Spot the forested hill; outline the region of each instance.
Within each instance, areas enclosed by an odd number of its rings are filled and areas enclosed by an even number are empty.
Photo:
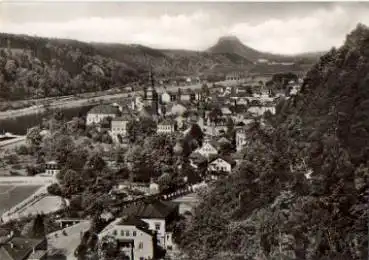
[[[333,260],[368,259],[368,237],[367,233],[368,201],[365,197],[368,192],[369,154],[369,28],[359,24],[356,29],[349,34],[343,46],[338,49],[333,49],[323,57],[308,73],[301,91],[296,97],[282,102],[277,106],[277,116],[269,119],[267,125],[256,123],[247,130],[249,142],[244,149],[244,161],[231,177],[220,181],[207,193],[192,219],[182,222],[178,227],[175,235],[181,246],[191,259],[257,259],[261,260],[280,259]]]
[[[272,72],[305,71],[307,66],[311,66],[313,58],[299,58],[294,65],[272,65],[262,64],[254,65],[251,60],[232,51],[221,53],[175,50],[159,50],[140,45],[87,43],[74,40],[56,39],[0,33],[0,99],[12,99],[39,98],[103,90],[133,82],[145,79],[150,63],[158,77],[194,75],[214,76],[236,70],[250,70],[257,73]]]

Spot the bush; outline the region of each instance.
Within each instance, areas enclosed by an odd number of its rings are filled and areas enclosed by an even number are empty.
[[[12,169],[17,170],[23,169],[22,168],[20,164],[16,164],[12,166]]]
[[[17,155],[15,154],[11,154],[6,156],[5,157],[4,159],[7,164],[15,164],[19,163],[19,159]]]
[[[62,191],[59,185],[55,183],[47,187],[47,190],[49,194],[57,196],[61,196],[62,195]]]
[[[17,154],[20,155],[27,155],[29,154],[29,150],[27,146],[23,145],[19,146],[16,150]]]

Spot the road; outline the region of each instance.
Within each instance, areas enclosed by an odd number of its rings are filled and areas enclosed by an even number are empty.
[[[56,232],[48,234],[47,238],[49,250],[49,255],[52,257],[54,253],[62,252],[67,258],[67,260],[72,260],[76,259],[74,256],[74,252],[77,247],[81,241],[81,232],[87,231],[90,227],[90,221],[85,221],[80,223]],[[66,235],[61,232],[65,229]]]
[[[142,91],[135,91],[131,92],[127,92],[115,94],[105,94],[101,96],[75,99],[77,98],[71,97],[56,98],[47,106],[52,109],[59,108],[68,108],[84,106],[97,104],[101,101],[107,101],[117,99],[123,99],[136,94],[142,93]],[[41,113],[45,111],[44,105],[38,105],[27,108],[15,110],[11,110],[0,112],[0,119],[6,119],[18,117],[37,113]],[[166,90],[175,92],[179,89],[191,89],[195,90],[201,88],[202,84],[193,84],[195,85],[181,86],[168,86]],[[222,81],[215,84],[222,84],[227,86],[239,84],[239,81]],[[165,89],[163,87],[157,87],[157,91],[160,95]],[[213,86],[209,84],[210,89]]]

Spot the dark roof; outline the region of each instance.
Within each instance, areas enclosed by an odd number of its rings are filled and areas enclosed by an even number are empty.
[[[87,113],[102,114],[118,114],[119,112],[119,108],[111,105],[99,105],[94,107]]]
[[[151,117],[152,115],[156,115],[157,113],[156,109],[154,107],[150,106],[145,106],[145,108],[144,106],[140,112],[139,111],[139,116],[142,117]]]
[[[125,225],[136,226],[138,228],[148,229],[149,227],[149,225],[145,222],[138,218],[134,216],[129,216],[127,217],[123,217],[119,223],[116,225]]]
[[[170,118],[166,118],[164,119],[157,124],[161,125],[172,125],[176,124],[176,121]]]
[[[165,219],[173,212],[178,210],[178,205],[174,204],[170,202],[159,201],[155,201],[151,203],[145,203],[134,206],[131,207],[126,209],[126,214],[130,216],[133,216],[141,218],[154,218]]]
[[[119,117],[113,118],[112,121],[130,121],[133,117],[129,115],[123,114],[125,115],[123,115]]]
[[[5,260],[9,259],[12,260],[25,260],[28,255],[32,253],[33,249],[34,248],[41,244],[44,240],[42,239],[33,239],[18,237],[14,237],[11,241],[6,244],[1,246],[0,249],[0,256],[1,260]],[[11,243],[13,244],[13,248],[12,249]]]

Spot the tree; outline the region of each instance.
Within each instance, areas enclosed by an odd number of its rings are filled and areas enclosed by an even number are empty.
[[[61,181],[62,184],[67,194],[74,194],[80,192],[83,188],[83,180],[81,174],[73,170],[69,169],[70,170],[66,170],[64,174],[58,178],[62,178]]]
[[[97,172],[100,172],[106,167],[106,163],[105,162],[102,158],[97,152],[90,157],[86,163],[86,166],[87,168]]]
[[[39,147],[42,141],[42,137],[40,133],[41,131],[41,129],[37,127],[34,127],[29,130],[26,137],[28,142],[29,142],[31,146],[35,147]]]
[[[49,194],[57,196],[62,196],[62,191],[59,185],[55,183],[47,187],[47,190]]]

